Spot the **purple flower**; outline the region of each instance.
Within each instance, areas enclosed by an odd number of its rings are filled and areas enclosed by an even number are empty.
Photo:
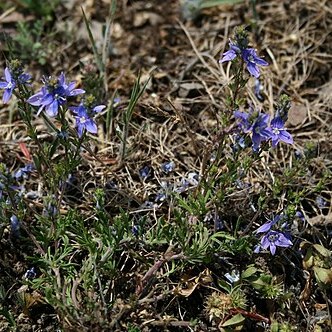
[[[35,169],[33,164],[28,164],[22,168],[18,169],[13,175],[13,177],[17,180],[23,179],[27,179],[30,172],[31,172]]]
[[[261,75],[260,74],[258,66],[268,66],[268,63],[257,55],[255,49],[251,48],[242,48],[230,41],[230,50],[224,53],[223,52],[223,56],[219,61],[219,63],[221,63],[234,60],[239,54],[245,62],[247,66],[247,69],[251,75],[257,78]]]
[[[252,129],[252,123],[250,122],[250,118],[253,112],[252,108],[250,112],[251,113],[242,112],[237,110],[234,112],[234,116],[238,121],[238,125],[242,132],[247,133]]]
[[[269,249],[272,255],[275,255],[277,246],[278,247],[289,247],[293,245],[292,241],[287,237],[286,237],[284,233],[270,230],[270,231],[263,236],[261,240],[260,246],[256,247],[255,252],[257,253],[259,252],[261,248],[265,250]]]
[[[99,105],[92,108],[88,107],[82,103],[79,106],[75,107],[69,107],[69,109],[73,111],[73,112],[77,114],[83,110],[88,114],[92,116],[94,113],[98,113],[102,111],[102,110],[106,108],[106,106],[104,105]]]
[[[91,133],[97,133],[97,127],[95,122],[92,118],[96,112],[97,114],[107,107],[105,105],[101,105],[95,106],[94,107],[86,105],[82,102],[79,106],[75,107],[69,107],[69,109],[73,111],[76,115],[76,125],[78,129],[79,136],[81,137],[83,132],[83,129],[85,129]]]
[[[95,122],[92,118],[90,118],[86,111],[84,107],[82,107],[78,109],[76,113],[77,114],[76,119],[76,125],[79,137],[81,137],[83,135],[83,131],[85,130],[93,134],[96,134],[97,132],[97,126]]]
[[[237,55],[241,54],[241,51],[239,47],[235,45],[231,40],[230,43],[230,50],[226,51],[227,52],[223,53],[223,57],[219,60],[219,64],[220,63],[231,61],[237,57]]]
[[[172,161],[168,162],[166,162],[161,165],[162,170],[166,173],[169,173],[173,171],[175,167],[175,163]]]
[[[12,95],[13,91],[14,90],[16,86],[16,82],[15,81],[12,77],[9,69],[7,68],[5,68],[5,77],[6,81],[1,81],[0,84],[0,88],[3,89],[4,89],[3,99],[3,103],[6,104],[8,102]]]
[[[326,200],[321,196],[317,196],[315,200],[316,204],[317,205],[319,209],[323,209],[327,204]]]
[[[242,51],[242,57],[246,63],[247,65],[247,69],[251,75],[257,78],[261,75],[260,74],[258,66],[268,66],[268,63],[264,60],[262,58],[258,57],[256,51],[252,48],[247,48]]]
[[[157,193],[155,198],[154,201],[157,202],[162,202],[166,200],[167,196],[165,193],[161,192]]]
[[[147,179],[150,175],[151,171],[151,168],[149,166],[145,166],[139,170],[139,174],[142,179],[143,177],[143,180]]]
[[[262,141],[268,140],[271,136],[271,131],[268,127],[269,115],[257,112],[256,113],[252,108],[249,113],[238,111],[234,111],[234,117],[239,120],[238,124],[241,130],[245,133],[252,132],[252,137],[253,147],[254,151],[258,151],[259,148]]]
[[[252,130],[252,131],[253,150],[257,152],[259,148],[262,141],[264,141],[270,138],[271,134],[271,132],[269,128],[268,127],[269,115],[265,114],[259,114],[259,115],[253,125]]]
[[[0,84],[0,89],[4,89],[3,100],[4,105],[8,102],[11,97],[13,92],[17,85],[18,84],[26,84],[27,82],[31,77],[31,75],[24,73],[18,75],[17,80],[12,76],[10,69],[7,66],[5,69],[5,81],[1,81]]]
[[[33,106],[39,106],[39,109],[37,115],[45,108],[47,114],[52,117],[57,116],[59,107],[66,103],[68,97],[74,96],[85,93],[85,91],[81,89],[75,89],[76,84],[77,83],[73,81],[68,84],[66,82],[64,73],[61,73],[58,79],[52,79],[51,77],[43,79],[44,86],[41,89],[41,90],[32,96],[26,101]]]
[[[272,120],[270,125],[271,129],[272,146],[274,147],[279,143],[277,142],[282,141],[289,144],[293,144],[293,140],[292,136],[288,133],[284,127],[284,123],[281,117],[277,117]]]

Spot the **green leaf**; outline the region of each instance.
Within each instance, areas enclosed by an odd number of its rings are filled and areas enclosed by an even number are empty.
[[[279,332],[279,323],[277,321],[273,321],[271,324],[270,329],[271,332]]]
[[[241,274],[242,279],[245,279],[251,277],[253,275],[257,272],[257,268],[256,268],[253,266],[249,266],[246,270],[242,272],[242,276]]]
[[[307,251],[305,256],[303,260],[303,266],[305,270],[308,270],[313,267],[314,263],[314,257],[312,252],[312,248],[309,248]]]
[[[225,322],[220,326],[225,327],[236,325],[239,325],[243,323],[245,319],[241,314],[237,314],[230,319]]]
[[[323,246],[318,244],[314,244],[313,247],[324,257],[329,257],[331,256],[331,252]]]
[[[103,64],[101,55],[99,53],[97,49],[96,43],[91,30],[90,27],[88,20],[83,9],[83,7],[81,7],[81,8],[83,15],[84,22],[86,27],[91,44],[95,58],[96,63],[101,74],[104,74],[105,70],[104,64]]]
[[[328,285],[332,283],[332,269],[327,269],[315,266],[313,268],[317,282],[324,284],[324,285]]]

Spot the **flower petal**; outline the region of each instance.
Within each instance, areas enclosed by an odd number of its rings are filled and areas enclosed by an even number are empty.
[[[57,100],[54,100],[51,104],[47,105],[45,109],[47,114],[51,117],[55,117],[58,113],[58,109],[59,105]]]
[[[80,94],[84,94],[85,92],[85,90],[81,89],[75,89],[71,91],[70,90],[68,96],[75,96]]]
[[[24,73],[20,75],[18,79],[19,81],[19,83],[23,84],[25,83],[33,77],[30,74]]]
[[[276,245],[282,247],[288,247],[293,245],[293,244],[283,233],[279,233],[278,239],[275,242]]]
[[[259,253],[260,252],[261,246],[260,245],[256,245],[254,249],[254,253]]]
[[[270,245],[270,251],[272,255],[275,255],[276,251],[276,247],[275,243],[271,242]]]
[[[78,135],[80,137],[81,137],[83,133],[83,131],[85,128],[85,126],[80,122],[78,118],[76,120]]]
[[[267,249],[270,245],[271,241],[270,243],[268,235],[270,234],[266,234],[266,236],[265,234],[261,240],[261,246],[263,249]]]
[[[102,110],[106,108],[106,106],[104,105],[99,105],[93,108],[94,113],[95,112],[98,113],[102,111]]]
[[[267,66],[270,64],[263,59],[256,56],[255,59],[255,63],[261,66]]]
[[[247,62],[247,69],[251,75],[257,78],[260,76],[260,73],[258,68],[256,64],[251,62]]]
[[[85,126],[87,131],[91,133],[96,134],[97,132],[97,126],[95,122],[91,119],[90,119],[86,121]]]
[[[264,224],[258,228],[255,232],[256,233],[261,233],[269,231],[274,224],[275,224],[274,220],[271,220],[271,221]]]
[[[65,75],[62,71],[58,79],[58,81],[59,85],[61,86],[65,85]]]
[[[228,52],[223,53],[223,57],[219,60],[219,63],[221,63],[225,62],[230,61],[236,58],[237,54],[234,50],[230,49],[232,50],[226,51]]]
[[[271,127],[274,128],[280,129],[284,128],[284,122],[281,118],[281,117],[278,116],[271,120]]]
[[[36,106],[40,106],[41,104],[41,100],[43,96],[43,94],[41,91],[37,93],[28,98],[27,102],[31,105]]]
[[[5,77],[7,82],[11,82],[12,79],[10,71],[6,66],[5,71]]]
[[[6,104],[9,100],[11,97],[12,93],[12,89],[7,89],[4,91],[3,98],[3,103]]]
[[[289,144],[293,144],[293,142],[294,142],[292,137],[291,134],[289,134],[286,130],[282,130],[280,133],[279,138],[284,142]]]
[[[76,86],[76,82],[74,80],[72,83],[71,81],[68,85],[67,89],[65,89],[69,92],[73,90],[74,90],[75,86]]]
[[[81,110],[82,108],[84,113],[85,111],[85,107],[82,105],[78,105],[80,106],[73,106],[68,108],[73,112],[73,113],[78,114],[83,111]]]

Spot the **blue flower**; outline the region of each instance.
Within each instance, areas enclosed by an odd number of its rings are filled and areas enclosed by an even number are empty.
[[[107,107],[104,105],[92,106],[91,107],[89,102],[85,103],[81,102],[80,106],[70,107],[68,108],[76,114],[76,125],[78,129],[79,136],[81,137],[84,129],[91,133],[97,133],[97,126],[95,122],[92,118],[95,114],[100,112]]]
[[[15,90],[16,84],[14,80],[13,80],[9,69],[7,68],[5,68],[5,77],[6,81],[1,81],[0,84],[0,88],[5,90],[3,96],[3,103],[5,104],[8,102],[12,95],[14,88]]]
[[[271,132],[270,128],[268,128],[269,115],[265,114],[259,114],[254,123],[252,129],[252,134],[253,150],[257,152],[259,148],[262,141],[268,140],[271,136]]]
[[[83,133],[85,130],[93,134],[97,134],[97,126],[95,122],[92,118],[90,118],[86,111],[87,110],[83,107],[79,108],[76,113],[77,114],[76,119],[76,125],[79,137],[80,137],[84,134]]]
[[[289,247],[293,245],[293,244],[289,238],[289,236],[286,237],[284,233],[270,230],[270,231],[263,236],[260,245],[254,250],[257,254],[259,252],[261,248],[265,250],[269,248],[272,255],[275,255],[277,247]]]
[[[247,69],[251,75],[257,78],[261,75],[260,74],[258,66],[268,66],[268,63],[264,60],[262,58],[258,57],[256,51],[252,48],[247,48],[249,49],[244,49],[242,52],[242,57],[246,63],[247,65]]]
[[[132,230],[132,234],[137,237],[138,237],[140,229],[138,225],[133,225]]]
[[[23,179],[27,179],[30,172],[31,172],[35,169],[33,164],[28,164],[22,168],[18,169],[13,175],[13,177],[17,180]]]
[[[231,147],[233,152],[235,153],[241,149],[244,149],[246,146],[246,142],[245,137],[239,134],[236,134],[234,138],[234,143]]]
[[[255,49],[251,48],[242,48],[237,45],[231,41],[230,42],[230,48],[227,52],[223,53],[223,57],[218,61],[221,63],[226,62],[234,60],[237,56],[241,56],[242,58],[245,62],[247,66],[247,69],[251,75],[257,78],[261,75],[260,74],[258,66],[268,66],[268,63],[257,55]]]
[[[291,239],[291,235],[286,231],[283,232],[272,230],[272,227],[276,224],[285,219],[285,215],[277,215],[271,220],[270,220],[258,228],[255,232],[256,234],[261,233],[265,233],[261,239],[260,244],[255,247],[254,252],[259,253],[261,249],[267,250],[269,248],[272,255],[275,255],[277,246],[282,247],[288,247],[292,245]],[[280,228],[284,230],[287,226],[286,222]]]
[[[46,113],[52,117],[57,116],[59,107],[66,103],[68,97],[74,96],[85,93],[85,91],[81,89],[75,89],[76,82],[70,82],[68,85],[66,82],[64,73],[61,73],[58,79],[52,79],[51,77],[45,78],[43,80],[44,85],[39,92],[30,97],[27,101],[30,104],[34,106],[39,106],[39,109],[37,115],[45,108]]]
[[[161,165],[162,170],[166,173],[169,173],[173,171],[175,166],[175,163],[172,161],[168,162],[166,162]]]
[[[238,120],[238,125],[241,131],[245,132],[243,133],[248,133],[252,128],[252,124],[250,120],[253,110],[251,109],[250,113],[248,113],[236,110],[234,113],[234,117]]]
[[[257,112],[256,113],[252,108],[249,113],[238,111],[234,111],[234,117],[239,120],[238,125],[241,131],[245,133],[251,132],[252,134],[253,150],[257,152],[259,148],[262,141],[268,140],[271,136],[271,131],[268,127],[269,115]]]
[[[284,123],[281,117],[277,117],[272,120],[270,125],[271,129],[272,146],[274,147],[281,141],[282,141],[289,144],[293,144],[293,140],[292,136],[288,133],[284,127]]]
[[[150,175],[151,171],[151,168],[149,166],[145,166],[139,170],[139,174],[142,179],[143,177],[143,180],[147,179]]]
[[[5,81],[1,81],[0,84],[0,89],[4,89],[3,100],[3,104],[9,103],[8,102],[11,97],[13,92],[17,85],[18,84],[26,84],[27,82],[31,77],[31,75],[24,73],[19,74],[16,80],[13,76],[9,68],[7,66],[5,69]]]
[[[231,41],[230,42],[230,50],[229,50],[224,53],[223,52],[223,57],[219,60],[219,64],[220,63],[231,61],[237,57],[237,56],[241,54],[241,49],[237,46]]]

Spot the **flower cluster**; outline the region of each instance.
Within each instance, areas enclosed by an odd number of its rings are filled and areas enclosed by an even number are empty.
[[[42,81],[43,85],[39,91],[28,98],[27,101],[30,105],[39,107],[38,108],[37,116],[44,110],[48,116],[53,117],[58,116],[59,110],[66,106],[69,98],[80,95],[85,94],[84,89],[77,89],[75,81],[67,83],[64,72],[58,78],[48,77],[43,77]],[[95,134],[97,133],[97,125],[93,118],[95,114],[100,112],[107,107],[104,105],[96,105],[95,100],[93,96],[88,96],[76,107],[66,107],[73,112],[75,117],[78,136],[81,137],[85,131]],[[23,73],[22,67],[18,61],[14,60],[10,64],[10,66],[5,68],[5,81],[0,81],[0,89],[4,89],[3,98],[3,102],[7,103],[11,97],[15,88],[21,85],[27,85],[32,76],[28,74]]]
[[[293,244],[291,241],[290,234],[286,232],[277,231],[272,229],[276,224],[283,220],[283,216],[277,215],[276,217],[270,220],[258,228],[255,232],[256,234],[265,233],[262,237],[259,245],[257,245],[254,251],[255,253],[259,253],[261,249],[265,250],[269,249],[272,255],[275,255],[277,247],[284,247],[286,248],[292,246]],[[280,228],[285,228],[287,224],[283,224]]]
[[[224,53],[222,57],[219,61],[219,63],[222,63],[234,60],[238,57],[242,58],[246,65],[247,69],[251,75],[257,78],[260,76],[260,72],[258,66],[268,66],[268,63],[263,59],[258,56],[255,49],[248,47],[248,40],[246,31],[244,29],[240,29],[236,32],[235,39],[236,41],[234,42],[230,39],[230,49]]]
[[[10,99],[15,89],[20,85],[26,85],[31,78],[31,75],[24,73],[18,61],[12,61],[9,67],[6,67],[4,72],[5,74],[5,79],[4,81],[0,81],[0,89],[4,89],[3,98],[3,103],[6,104]]]
[[[31,105],[39,107],[37,115],[44,109],[50,117],[55,117],[58,113],[59,107],[66,103],[68,97],[75,96],[86,93],[81,89],[75,89],[76,83],[75,81],[71,82],[67,84],[64,73],[61,73],[58,79],[55,79],[51,77],[44,77],[42,81],[44,85],[38,92],[30,97],[27,101]]]
[[[293,139],[284,126],[284,122],[281,117],[277,115],[276,117],[271,120],[269,125],[269,115],[265,114],[255,111],[251,107],[249,113],[240,111],[234,111],[234,116],[238,121],[238,126],[241,132],[246,134],[251,132],[252,138],[252,145],[254,151],[258,151],[262,142],[271,139],[273,147],[276,147],[279,142],[282,141],[289,144],[293,144]]]

